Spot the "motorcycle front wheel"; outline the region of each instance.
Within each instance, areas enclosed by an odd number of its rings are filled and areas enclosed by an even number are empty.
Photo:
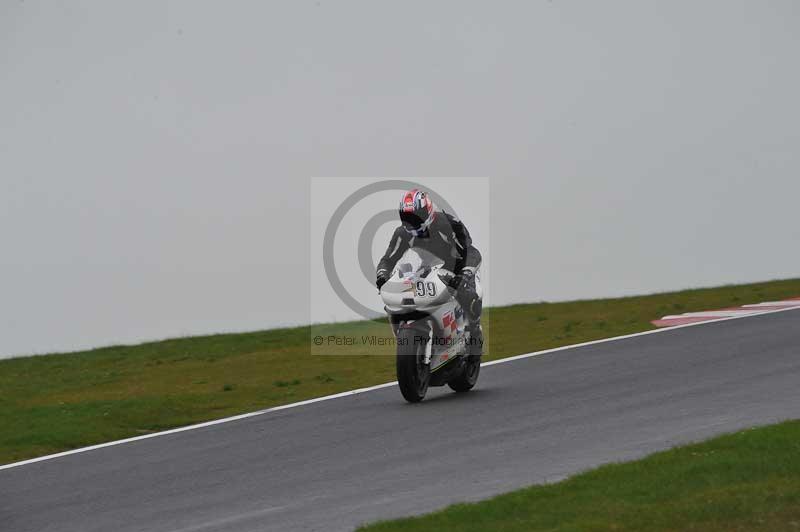
[[[396,364],[398,383],[403,397],[409,402],[413,403],[420,402],[426,395],[430,379],[430,366],[425,361],[426,343],[422,340],[428,336],[422,335],[418,329],[410,328],[399,328],[397,336],[397,349]]]

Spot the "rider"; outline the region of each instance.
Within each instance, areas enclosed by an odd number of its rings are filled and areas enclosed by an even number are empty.
[[[472,244],[472,240],[466,227],[457,217],[441,210],[437,211],[429,195],[422,190],[412,189],[404,194],[399,207],[399,214],[402,225],[395,229],[386,252],[378,264],[376,286],[380,289],[387,282],[396,263],[406,250],[412,246],[423,248],[445,261],[445,268],[456,273],[449,285],[456,290],[456,298],[464,309],[467,315],[471,338],[475,340],[480,349],[483,343],[482,330],[480,323],[482,302],[476,288],[475,274],[481,263],[482,259],[480,252]]]

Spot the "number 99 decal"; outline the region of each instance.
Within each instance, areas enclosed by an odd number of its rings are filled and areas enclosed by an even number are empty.
[[[429,296],[430,297],[435,297],[436,293],[436,288],[435,283],[431,281],[426,282],[420,281],[416,281],[416,295],[419,297]]]

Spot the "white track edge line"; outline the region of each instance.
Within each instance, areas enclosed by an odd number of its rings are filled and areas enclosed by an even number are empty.
[[[377,385],[347,391],[256,411],[158,432],[94,445],[29,459],[0,466],[0,471],[48,460],[99,449],[202,428],[258,416],[273,412],[353,395],[357,395],[396,385],[398,381],[393,381]],[[562,351],[654,334],[667,332],[685,328],[715,323],[796,310],[800,307],[789,307],[753,314],[746,314],[656,329],[568,345],[540,351],[522,354],[482,363],[481,367],[486,367]]]

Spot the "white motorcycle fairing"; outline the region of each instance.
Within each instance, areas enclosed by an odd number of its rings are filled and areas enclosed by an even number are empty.
[[[456,391],[467,391],[475,385],[480,365],[480,356],[468,357],[470,337],[464,312],[455,297],[455,290],[447,285],[455,274],[444,268],[444,261],[424,249],[412,247],[398,260],[391,277],[382,287],[380,292],[397,341],[398,371],[398,381],[404,397],[412,403],[422,400],[429,384],[436,387],[447,384]]]

